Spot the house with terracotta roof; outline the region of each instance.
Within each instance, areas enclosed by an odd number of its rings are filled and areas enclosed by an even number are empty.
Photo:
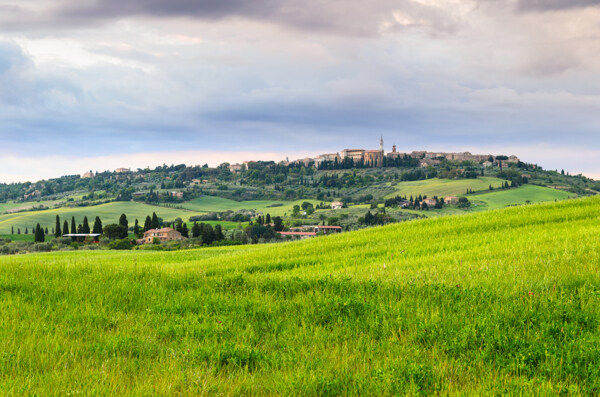
[[[343,207],[343,202],[337,201],[331,203],[331,207],[333,210],[342,209]]]
[[[459,198],[454,196],[446,196],[444,199],[444,203],[447,204],[454,205],[458,204],[459,200]]]
[[[160,229],[151,229],[145,232],[143,238],[136,241],[139,244],[150,244],[154,242],[154,238],[158,238],[161,242],[179,240],[184,240],[185,238],[178,232],[171,228],[168,227]]]

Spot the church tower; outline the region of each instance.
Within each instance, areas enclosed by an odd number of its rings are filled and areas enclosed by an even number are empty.
[[[380,150],[383,154],[384,151],[384,147],[383,138],[381,135],[380,140]]]

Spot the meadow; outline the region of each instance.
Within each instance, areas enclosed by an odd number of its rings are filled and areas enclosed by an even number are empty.
[[[426,195],[429,197],[437,196],[442,197],[450,195],[457,196],[461,196],[465,195],[468,188],[475,192],[488,190],[490,185],[494,188],[501,187],[504,180],[492,177],[479,177],[476,179],[441,179],[435,178],[426,180],[398,182],[395,186],[396,192],[387,195],[385,198],[392,198],[399,195],[402,196],[406,195],[407,199],[411,195],[415,196]]]
[[[136,217],[142,226],[147,215],[152,216],[153,211],[166,221],[175,219],[179,217],[186,221],[192,216],[199,214],[199,212],[148,205],[143,203],[127,202],[113,202],[94,206],[80,207],[64,207],[56,209],[37,211],[31,211],[0,215],[0,234],[10,234],[13,226],[16,234],[18,227],[23,233],[26,227],[30,230],[38,223],[43,227],[47,227],[50,229],[55,226],[55,219],[58,214],[61,219],[61,225],[64,220],[68,220],[70,225],[71,216],[75,216],[76,222],[78,224],[82,223],[85,215],[92,226],[96,216],[100,217],[104,225],[112,223],[118,223],[119,217],[124,212],[127,216],[131,227],[136,219]]]
[[[496,209],[512,205],[519,205],[529,203],[534,203],[568,199],[576,196],[575,194],[556,189],[541,186],[529,185],[524,185],[514,189],[491,191],[486,193],[469,196],[469,199],[475,203],[482,203],[485,205],[479,207],[480,210]]]
[[[221,212],[230,210],[234,211],[243,210],[255,210],[266,214],[268,213],[272,216],[283,216],[284,214],[291,215],[294,205],[300,205],[305,201],[311,202],[314,206],[320,201],[310,199],[293,201],[275,200],[263,200],[241,201],[236,201],[224,198],[212,196],[203,196],[180,205],[189,210],[203,212]]]
[[[68,252],[0,257],[0,390],[9,395],[34,394],[71,395],[226,394],[342,395],[453,394],[599,395],[600,389],[600,197],[545,203],[459,216],[420,220],[297,242],[171,252]]]

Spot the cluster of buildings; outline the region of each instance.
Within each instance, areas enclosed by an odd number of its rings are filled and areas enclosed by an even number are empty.
[[[285,165],[294,164],[301,164],[307,167],[312,166],[318,168],[323,163],[328,163],[341,162],[347,158],[352,159],[355,163],[362,162],[366,164],[370,164],[374,167],[382,167],[384,162],[384,158],[391,160],[402,158],[414,158],[420,160],[419,165],[423,168],[439,164],[444,159],[454,161],[472,161],[481,164],[486,167],[491,166],[502,166],[507,163],[517,163],[521,160],[516,156],[512,155],[505,159],[498,159],[494,156],[490,154],[472,154],[469,152],[432,152],[424,151],[398,152],[395,145],[392,146],[392,151],[386,153],[384,149],[383,137],[381,137],[379,143],[379,149],[375,150],[363,149],[345,149],[338,153],[333,153],[321,154],[314,158],[308,157],[291,161],[288,160],[280,162]],[[235,173],[243,171],[251,161],[246,161],[242,164],[233,164],[229,166],[230,171]]]

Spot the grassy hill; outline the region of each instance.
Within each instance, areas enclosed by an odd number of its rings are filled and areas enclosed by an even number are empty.
[[[0,389],[9,394],[267,394],[304,395],[481,394],[600,394],[600,197],[546,204],[530,205],[468,215],[415,221],[293,243],[167,252],[65,252],[0,258],[0,305],[4,317],[0,325]]]
[[[204,196],[182,204],[183,207],[190,210],[202,212],[220,212],[229,210],[236,211],[244,209],[248,210],[253,209],[264,213],[268,213],[274,216],[280,216],[285,214],[283,213],[291,214],[294,205],[300,205],[305,201],[311,202],[316,205],[320,202],[313,200],[279,201],[271,200],[235,201],[224,198],[211,196]]]
[[[576,196],[575,194],[566,192],[561,190],[553,189],[545,187],[532,185],[524,185],[514,189],[491,191],[486,193],[469,196],[470,200],[476,203],[482,203],[485,205],[479,209],[496,209],[505,207],[511,205],[518,205],[528,203],[534,203],[568,199]]]
[[[73,215],[78,224],[83,222],[84,216],[87,216],[91,226],[96,216],[100,216],[104,225],[111,223],[117,223],[120,215],[124,212],[127,216],[131,226],[137,217],[142,226],[146,216],[150,215],[154,212],[165,220],[173,220],[178,217],[186,220],[193,215],[198,214],[198,212],[153,206],[141,203],[129,202],[113,202],[95,206],[70,208],[66,207],[51,210],[20,212],[18,213],[0,215],[0,234],[9,234],[13,225],[16,232],[19,227],[23,233],[26,226],[30,231],[38,222],[43,227],[47,227],[50,229],[55,226],[55,218],[58,214],[61,219],[61,224],[65,220],[70,220]]]
[[[395,186],[396,192],[385,196],[389,198],[397,196],[411,196],[426,195],[429,197],[437,196],[441,197],[449,195],[465,195],[468,189],[475,191],[484,191],[488,190],[490,185],[495,188],[500,188],[504,180],[492,177],[480,177],[476,179],[441,179],[435,178],[426,180],[416,181],[400,182]]]

